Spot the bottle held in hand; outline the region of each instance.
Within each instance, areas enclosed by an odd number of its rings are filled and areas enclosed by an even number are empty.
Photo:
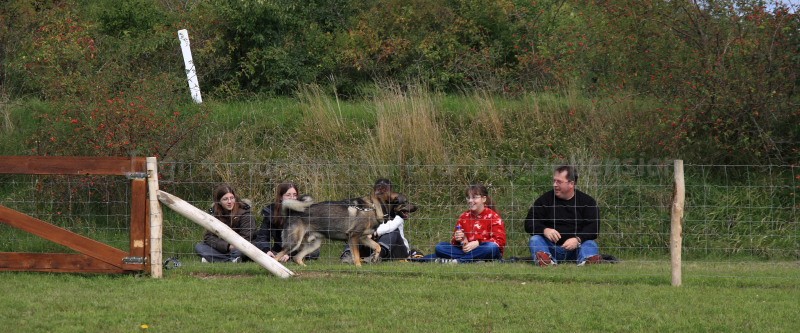
[[[468,243],[466,236],[463,231],[461,226],[459,225],[457,225],[456,228],[457,231],[461,231],[462,236],[460,240],[462,247]]]

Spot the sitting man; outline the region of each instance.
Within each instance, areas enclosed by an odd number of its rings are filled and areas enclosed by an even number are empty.
[[[595,200],[590,196],[574,188],[579,175],[574,167],[564,165],[555,169],[553,180],[553,189],[541,195],[533,204],[529,210],[525,222],[525,231],[531,234],[529,246],[533,260],[541,267],[552,265],[556,265],[558,261],[576,261],[579,266],[590,264],[600,263],[602,259],[599,253],[599,247],[595,240],[598,236],[599,230],[599,209]]]
[[[409,247],[409,243],[404,234],[404,220],[409,218],[408,214],[417,210],[416,206],[408,202],[405,195],[393,192],[391,183],[388,179],[380,178],[374,183],[373,193],[368,199],[374,207],[379,224],[373,237],[381,247],[381,259],[398,259],[417,258],[422,257],[422,253]],[[354,261],[348,244],[341,256],[341,262],[350,264]],[[369,247],[361,245],[359,249],[361,257],[368,257],[372,251]]]

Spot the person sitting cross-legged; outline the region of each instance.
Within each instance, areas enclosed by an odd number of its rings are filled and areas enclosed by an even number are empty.
[[[533,204],[529,210],[525,222],[525,229],[531,236],[529,240],[529,247],[534,263],[542,267],[553,265],[563,261],[573,261],[580,265],[600,263],[602,260],[596,240],[599,233],[600,216],[598,206],[594,198],[576,189],[575,184],[579,176],[574,167],[565,165],[557,168],[553,176],[553,189],[541,195]]]
[[[233,187],[227,184],[221,184],[213,192],[214,203],[209,213],[233,230],[247,241],[252,242],[256,229],[255,220],[252,215],[250,205],[240,200],[236,195]],[[210,231],[205,231],[203,242],[195,244],[195,250],[203,262],[241,262],[244,258],[241,251],[234,245],[228,242]]]

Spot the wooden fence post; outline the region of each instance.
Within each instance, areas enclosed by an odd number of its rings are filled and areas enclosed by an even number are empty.
[[[157,165],[157,159],[154,157],[146,157],[146,163],[148,190],[148,200],[150,216],[148,220],[150,228],[150,273],[152,278],[160,278],[163,276],[162,263],[162,250],[163,218],[161,208],[157,196],[159,191]]]
[[[673,202],[671,212],[671,225],[670,242],[671,264],[671,280],[673,286],[681,286],[682,282],[682,274],[681,269],[682,261],[681,257],[682,245],[682,224],[684,212],[685,190],[683,160],[674,160],[674,178],[675,184]]]

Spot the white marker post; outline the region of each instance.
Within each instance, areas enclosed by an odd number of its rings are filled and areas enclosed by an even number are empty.
[[[201,93],[198,80],[196,74],[196,70],[194,65],[190,48],[190,43],[187,29],[178,30],[178,35],[180,42],[185,65],[187,78],[191,96],[196,103],[202,103]]]
[[[159,190],[157,196],[159,201],[181,215],[202,226],[234,246],[248,257],[268,270],[275,275],[283,278],[287,278],[293,276],[293,272],[260,250],[254,245],[245,239],[225,224],[221,222],[211,215],[193,206],[187,202],[175,196],[163,191]]]

